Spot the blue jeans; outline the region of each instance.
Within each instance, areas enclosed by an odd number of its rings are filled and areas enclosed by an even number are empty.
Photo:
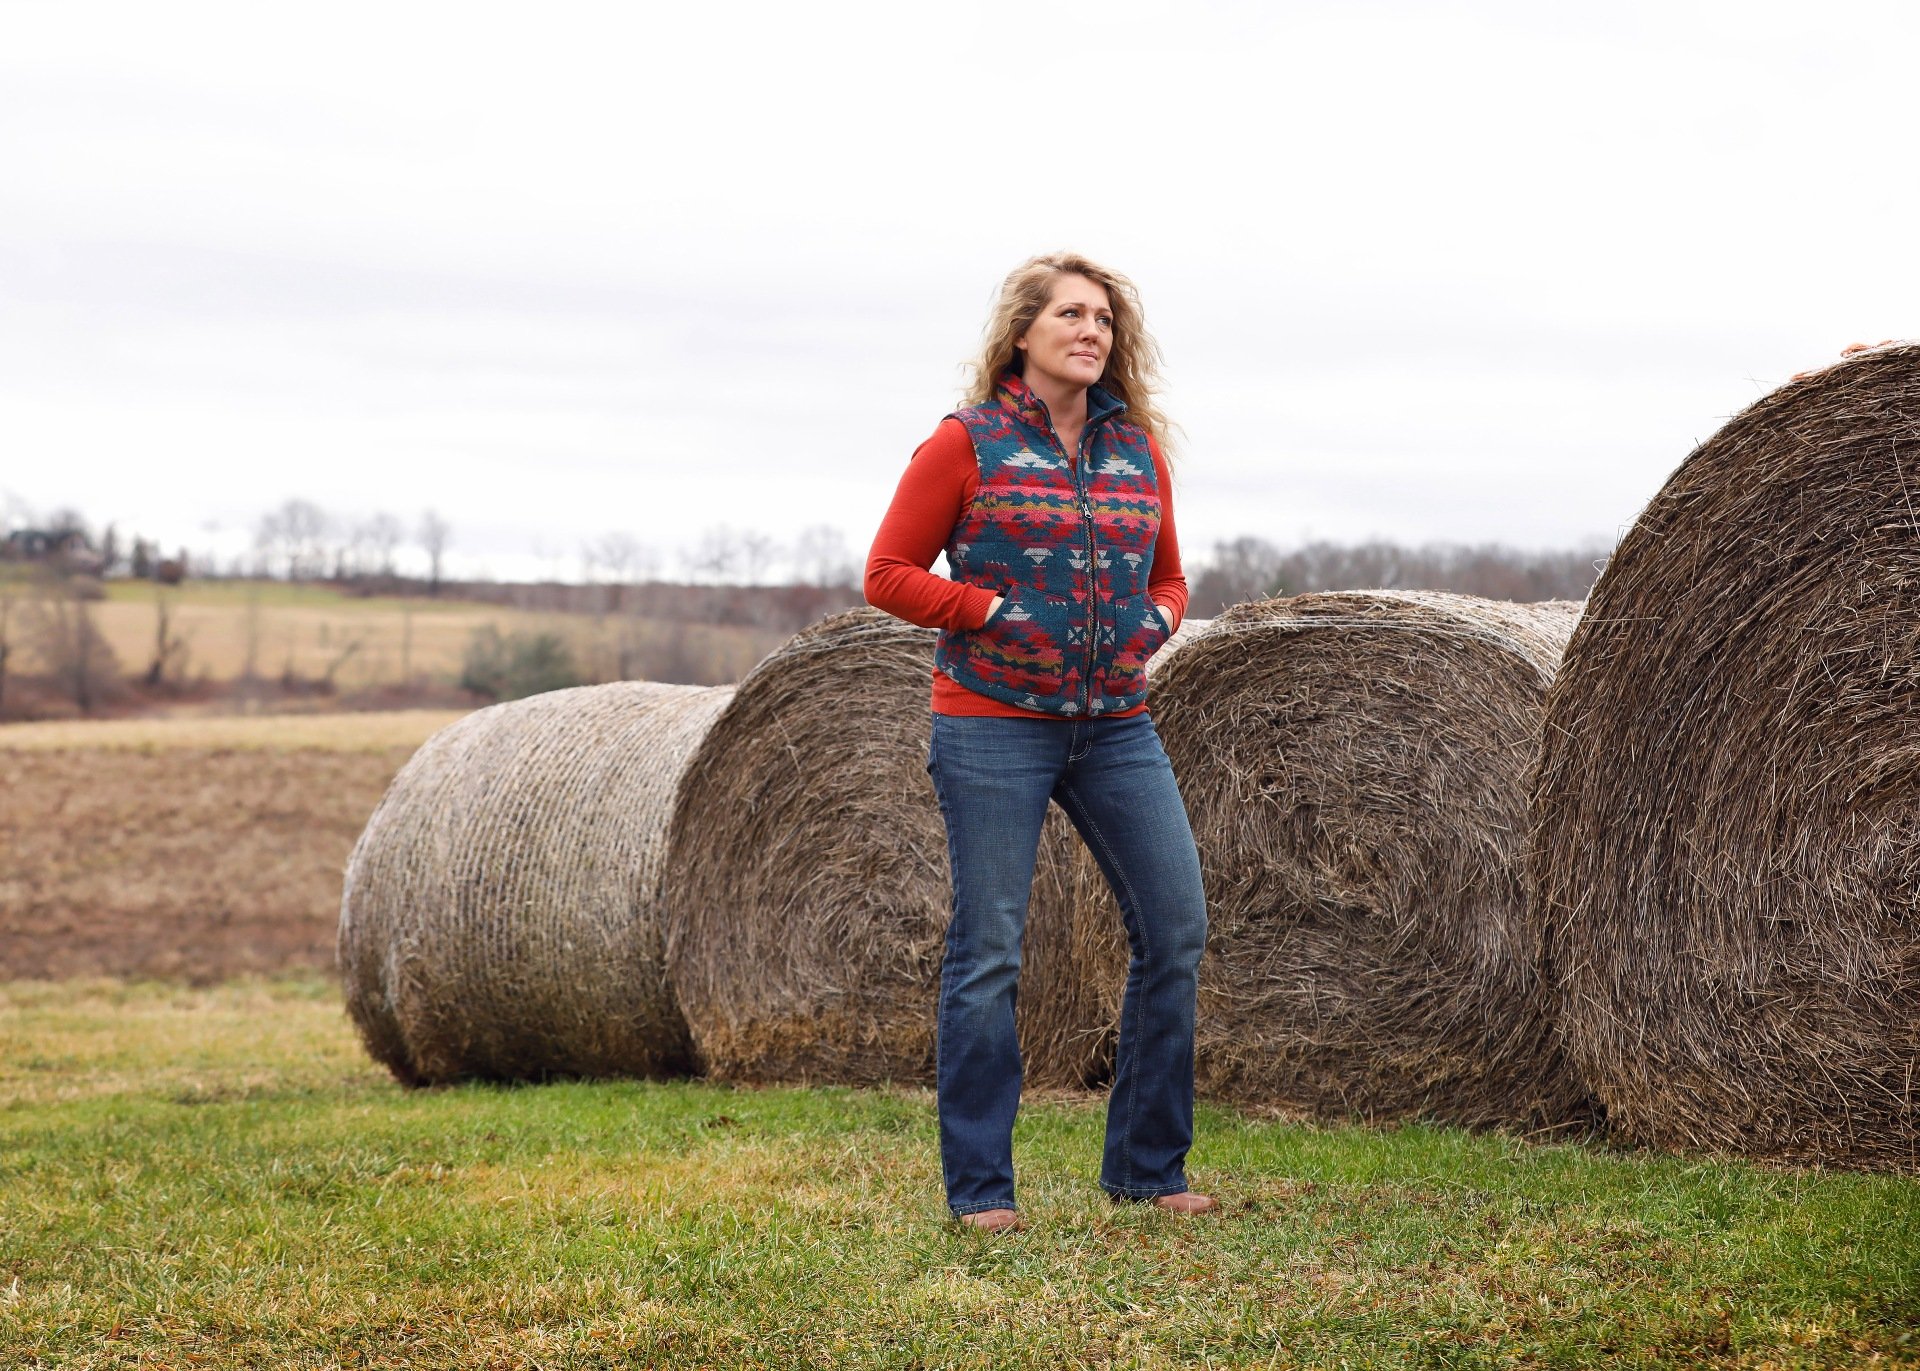
[[[1120,902],[1131,951],[1108,1114],[1100,1185],[1116,1198],[1143,1199],[1187,1190],[1183,1165],[1192,1140],[1194,1028],[1197,968],[1205,943],[1206,915],[1200,868],[1184,804],[1151,719],[1145,715],[1076,721],[935,715],[928,767],[947,827],[953,896],[938,1009],[937,1090],[942,1165],[949,1207],[955,1215],[1015,1206],[1011,1142],[1022,1077],[1014,1014],[1021,944],[1041,831],[1049,800],[1059,803],[1083,837]]]

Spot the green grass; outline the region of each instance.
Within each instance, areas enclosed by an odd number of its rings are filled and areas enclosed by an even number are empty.
[[[1104,1200],[1093,1184],[1102,1121],[1098,1100],[1054,1099],[1029,1105],[1016,1139],[1028,1233],[990,1239],[942,1221],[931,1101],[923,1091],[739,1090],[683,1081],[402,1092],[360,1054],[328,984],[274,981],[194,990],[109,983],[0,986],[0,1367],[456,1367],[807,1366],[935,1367],[1920,1365],[1920,1182],[1908,1177],[1833,1174],[1541,1144],[1435,1128],[1321,1128],[1203,1109],[1192,1174],[1228,1204],[1226,1216],[1190,1222]]]

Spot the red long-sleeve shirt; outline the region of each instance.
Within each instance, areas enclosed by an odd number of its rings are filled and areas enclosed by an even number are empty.
[[[864,590],[869,604],[924,627],[958,630],[982,627],[996,592],[936,575],[929,570],[972,500],[978,485],[978,465],[965,424],[951,416],[916,450],[903,475],[874,540],[865,571]],[[1172,628],[1178,628],[1188,602],[1188,588],[1181,564],[1173,514],[1171,473],[1156,441],[1149,437],[1162,510],[1147,593],[1171,615]],[[1019,708],[971,691],[936,670],[933,674],[932,712],[949,715],[1043,718],[1062,717]],[[1144,704],[1108,717],[1123,717],[1146,709]]]

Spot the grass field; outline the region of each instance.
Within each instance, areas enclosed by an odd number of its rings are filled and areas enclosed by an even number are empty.
[[[594,679],[614,679],[624,636],[629,663],[674,661],[712,683],[735,680],[787,635],[767,630],[542,611],[423,597],[357,597],[323,586],[262,582],[191,582],[175,589],[134,582],[112,582],[104,601],[90,605],[91,616],[125,672],[138,673],[153,658],[158,602],[165,601],[173,631],[187,643],[186,676],[220,683],[235,681],[251,666],[256,677],[317,680],[329,675],[341,691],[368,690],[422,680],[450,683],[458,679],[469,642],[476,631],[492,625],[502,633],[555,633],[567,642],[582,670]],[[24,626],[28,611],[15,628],[21,650],[11,667],[20,672],[43,671],[47,665]]]
[[[17,725],[0,734],[0,1367],[811,1367],[1558,1366],[1920,1367],[1920,1178],[1825,1173],[1426,1129],[1327,1128],[1203,1108],[1192,1176],[1227,1202],[1223,1218],[1188,1222],[1108,1203],[1094,1187],[1102,1104],[1064,1095],[1031,1102],[1017,1136],[1029,1233],[993,1240],[943,1222],[931,1102],[923,1091],[737,1090],[684,1080],[403,1092],[358,1048],[330,974],[343,861],[392,773],[450,713],[407,713]]]
[[[1688,1366],[1920,1366],[1920,1184],[1910,1178],[1826,1174],[1550,1145],[1429,1128],[1323,1128],[1202,1109],[1193,1178],[1224,1198],[1225,1215],[1195,1222],[1108,1203],[1092,1185],[1101,1120],[1098,1101],[1057,1097],[1028,1107],[1016,1138],[1030,1232],[990,1239],[942,1221],[931,1104],[923,1092],[725,1089],[699,1083],[586,1083],[403,1093],[359,1053],[329,982],[279,979],[201,989],[91,982],[0,986],[0,1365],[11,1367],[683,1367]]]

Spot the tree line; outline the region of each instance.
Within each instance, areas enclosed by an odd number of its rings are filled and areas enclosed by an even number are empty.
[[[1318,540],[1289,548],[1260,537],[1247,536],[1214,543],[1211,556],[1190,573],[1189,614],[1211,616],[1234,604],[1265,597],[1340,590],[1395,589],[1443,590],[1491,599],[1524,602],[1585,599],[1611,548],[1597,543],[1566,550],[1526,550],[1495,543],[1471,544],[1435,542],[1411,546],[1380,539],[1351,545]]]
[[[677,578],[668,578],[668,556],[629,533],[614,531],[581,540],[571,553],[549,554],[551,576],[536,582],[457,580],[445,576],[452,526],[433,509],[410,522],[385,512],[357,518],[336,515],[307,499],[290,499],[258,518],[249,552],[222,565],[212,555],[165,557],[147,537],[124,537],[112,526],[96,531],[71,508],[31,520],[16,500],[0,500],[0,711],[6,708],[10,658],[21,643],[32,644],[60,692],[85,712],[126,679],[153,689],[177,688],[186,676],[187,646],[176,625],[168,586],[191,575],[333,584],[346,592],[443,595],[520,609],[591,615],[611,637],[615,679],[676,671],[701,679],[704,664],[660,657],[691,652],[678,628],[663,639],[646,625],[735,626],[784,634],[860,601],[860,564],[841,529],[808,525],[784,542],[760,530],[711,525],[675,554]],[[1188,565],[1190,616],[1209,617],[1236,603],[1278,595],[1350,589],[1435,589],[1508,600],[1584,599],[1609,552],[1602,544],[1564,550],[1527,550],[1492,544],[1315,541],[1288,547],[1255,535],[1220,541]],[[94,622],[87,603],[104,595],[102,580],[122,575],[157,582],[153,630],[145,666],[127,677]],[[475,639],[463,684],[484,694],[499,679],[556,680],[565,664],[552,643]],[[353,648],[349,644],[325,674],[324,687]]]
[[[454,532],[446,519],[430,508],[410,522],[385,511],[359,517],[337,514],[305,498],[290,498],[257,519],[249,552],[221,562],[210,553],[164,558],[152,539],[122,537],[112,524],[96,534],[77,511],[65,508],[33,522],[13,500],[0,527],[0,558],[55,561],[68,572],[174,579],[190,565],[195,576],[264,578],[441,593]],[[1237,602],[1274,595],[1366,588],[1446,590],[1514,601],[1584,598],[1610,549],[1597,543],[1566,549],[1528,550],[1495,543],[1430,542],[1413,546],[1380,539],[1348,544],[1319,540],[1288,547],[1256,535],[1213,542],[1209,555],[1189,560],[1190,613],[1211,614]],[[797,587],[858,590],[862,566],[841,528],[810,524],[784,540],[762,530],[715,523],[671,555],[623,530],[583,538],[570,550],[543,549],[549,608],[627,609],[632,588],[665,584],[713,590]],[[727,614],[739,596],[711,592],[684,597],[707,614]],[[469,580],[460,586],[462,596],[495,601],[509,597]],[[565,587],[600,588],[598,595],[570,596]],[[403,551],[407,563],[425,574],[403,575]],[[170,561],[176,576],[158,575]]]

